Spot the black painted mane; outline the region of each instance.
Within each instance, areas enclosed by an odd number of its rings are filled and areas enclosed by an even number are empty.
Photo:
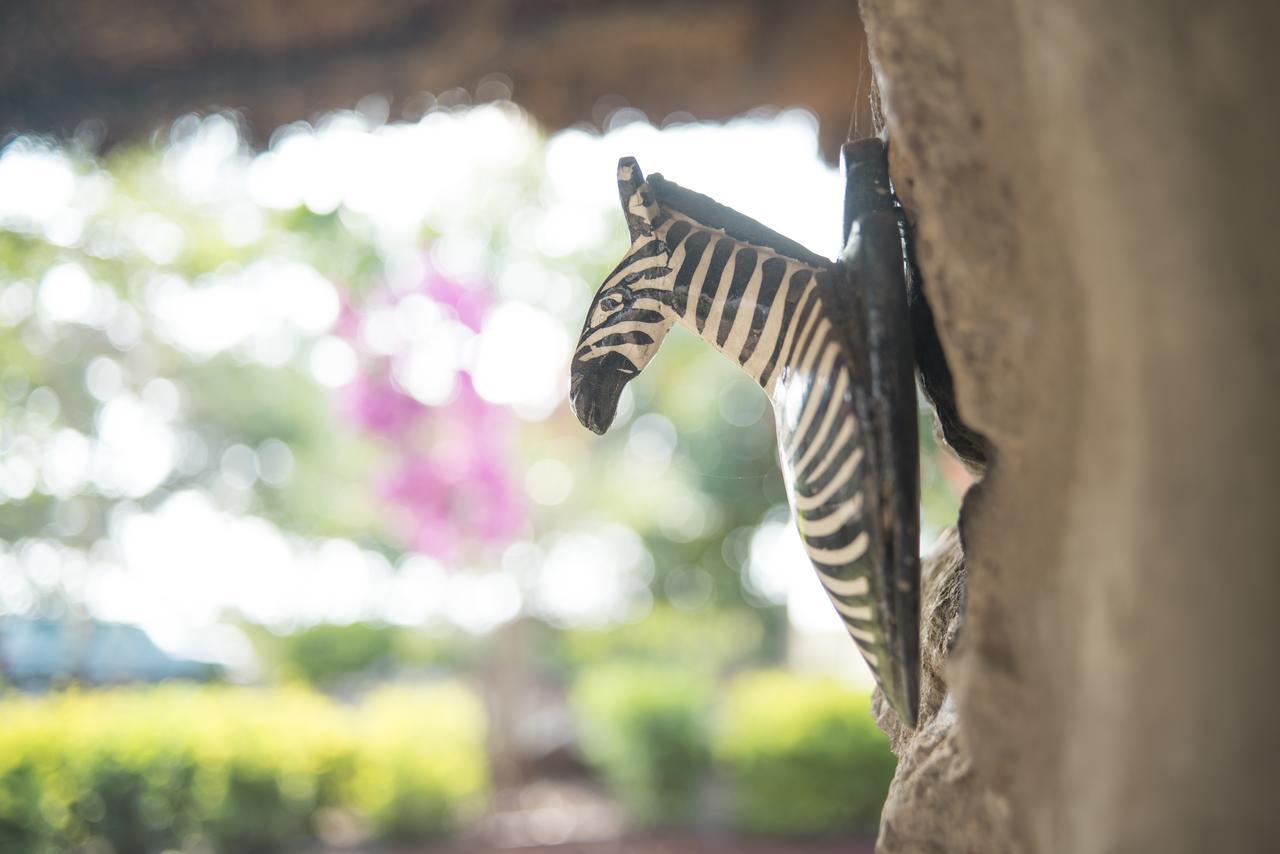
[[[708,197],[667,180],[661,174],[655,173],[646,179],[660,206],[672,209],[707,227],[722,230],[729,236],[741,242],[770,249],[781,255],[820,269],[832,266],[832,261],[814,253],[798,243],[776,232],[757,221],[719,203]]]

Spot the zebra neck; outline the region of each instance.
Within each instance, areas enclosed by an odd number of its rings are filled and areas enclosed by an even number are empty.
[[[805,346],[821,323],[826,323],[819,293],[829,279],[829,270],[781,254],[770,248],[744,243],[717,229],[707,228],[677,214],[657,229],[670,251],[672,309],[682,323],[740,366],[773,397],[789,366],[804,356]]]

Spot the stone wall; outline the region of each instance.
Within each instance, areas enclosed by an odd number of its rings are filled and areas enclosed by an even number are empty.
[[[919,228],[918,256],[955,378],[961,415],[991,441],[991,467],[966,500],[967,604],[956,650],[945,672],[954,704],[954,722],[899,743],[904,752],[945,736],[962,754],[967,774],[928,780],[928,796],[907,804],[900,784],[886,809],[886,826],[927,828],[918,815],[986,791],[1004,820],[987,849],[1048,853],[1263,851],[1280,839],[1280,761],[1274,703],[1280,690],[1280,563],[1269,544],[1280,515],[1280,116],[1279,6],[1265,3],[861,0],[888,127],[894,178]],[[882,851],[969,851],[975,825],[991,815],[964,809],[948,813],[951,834],[882,835]]]

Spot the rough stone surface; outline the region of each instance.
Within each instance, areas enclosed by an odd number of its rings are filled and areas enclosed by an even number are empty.
[[[924,724],[937,714],[946,697],[945,663],[958,638],[962,614],[965,583],[965,564],[957,531],[953,528],[947,530],[921,562],[921,639],[920,723]],[[899,753],[914,733],[903,725],[878,689],[875,693],[873,710],[878,723],[890,738],[893,749]]]
[[[1280,481],[1280,239],[1280,112],[1273,88],[1280,75],[1276,4],[1035,0],[862,0],[888,127],[893,173],[918,229],[919,260],[955,378],[960,414],[991,442],[991,468],[966,499],[964,518],[968,580],[964,624],[946,672],[958,723],[937,715],[913,740],[938,742],[914,776],[955,748],[971,763],[961,776],[934,775],[929,799],[907,800],[900,779],[886,814],[885,851],[964,851],[986,818],[966,811],[976,785],[1005,804],[1015,850],[1042,853],[1269,851],[1280,836],[1280,731],[1277,727],[1280,574],[1273,546]],[[893,843],[891,830],[924,827],[923,809],[946,817],[935,838]]]
[[[977,780],[967,749],[960,738],[956,708],[945,681],[945,665],[960,632],[965,584],[965,563],[958,536],[954,528],[946,532],[922,563],[921,688],[920,720],[915,731],[905,728],[877,688],[873,708],[877,721],[888,736],[899,761],[883,812],[877,850],[881,854],[903,854],[907,852],[971,852],[975,854],[1002,854],[1021,850],[1014,839],[1007,802]]]

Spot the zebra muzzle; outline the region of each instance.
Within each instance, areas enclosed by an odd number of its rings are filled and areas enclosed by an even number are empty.
[[[570,406],[581,423],[593,432],[602,435],[609,429],[615,417],[622,389],[638,372],[632,363],[619,353],[611,352],[602,357],[588,361],[574,360],[571,370],[570,391]]]

